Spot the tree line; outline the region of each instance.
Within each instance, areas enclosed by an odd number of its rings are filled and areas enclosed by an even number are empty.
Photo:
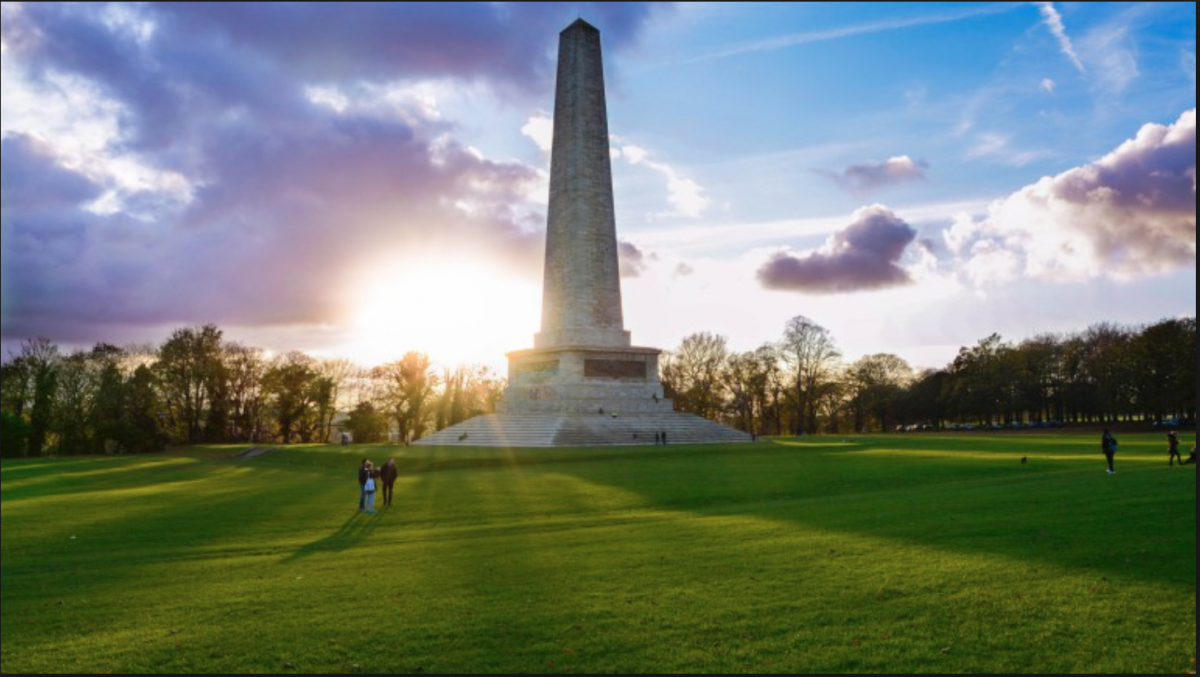
[[[176,330],[161,346],[120,348],[102,343],[89,350],[66,353],[48,339],[27,340],[0,368],[0,455],[23,456],[153,452],[171,445],[242,443],[257,444],[325,443],[346,432],[357,442],[409,441],[495,410],[506,381],[486,368],[471,365],[439,370],[424,353],[411,352],[395,362],[367,370],[342,359],[320,360],[296,351],[277,355],[226,340],[220,328],[207,326]],[[1045,334],[1012,344],[995,334],[961,350],[949,366],[918,372],[897,355],[877,354],[846,362],[831,332],[805,317],[790,319],[781,337],[749,352],[731,351],[724,336],[696,332],[661,358],[661,380],[676,408],[762,435],[880,431],[915,425],[943,428],[955,424],[1111,423],[1175,419],[1194,422],[1196,407],[1196,319],[1171,319],[1138,328],[1102,323],[1074,334]]]
[[[661,375],[667,396],[675,400],[676,408],[759,434],[836,433],[894,430],[911,426],[946,428],[960,423],[981,426],[1139,422],[1173,419],[1194,424],[1196,408],[1196,318],[1170,319],[1146,326],[1130,327],[1104,323],[1073,334],[1043,334],[1014,344],[995,334],[961,350],[950,365],[919,371],[892,353],[871,355],[847,363],[830,331],[804,317],[790,319],[780,339],[748,352],[731,352],[725,338],[711,333],[694,333],[661,359]]]
[[[0,453],[7,457],[101,453],[141,453],[161,450],[170,445],[241,443],[276,444],[327,442],[346,431],[358,442],[414,439],[493,410],[503,391],[503,381],[484,367],[436,368],[426,354],[411,352],[396,362],[365,370],[344,359],[320,360],[296,351],[274,356],[262,350],[227,341],[219,327],[177,329],[161,346],[122,348],[104,344],[68,355],[48,339],[28,340],[0,369]]]

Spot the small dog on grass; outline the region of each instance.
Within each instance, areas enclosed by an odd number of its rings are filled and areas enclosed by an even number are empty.
[[[1027,465],[1028,460],[1027,457],[1022,456],[1021,461],[1020,460],[1021,465]]]

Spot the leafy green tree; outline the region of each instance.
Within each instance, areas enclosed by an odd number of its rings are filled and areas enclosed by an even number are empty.
[[[159,350],[158,360],[154,367],[169,425],[174,436],[187,444],[201,442],[206,431],[212,433],[214,428],[208,421],[214,400],[220,402],[224,393],[222,349],[223,332],[215,326],[209,325],[198,329],[187,328],[175,331]],[[217,406],[218,418],[222,416],[222,406]]]
[[[291,444],[294,436],[298,436],[303,443],[311,441],[315,426],[314,409],[320,386],[315,360],[301,353],[293,352],[279,357],[264,375],[263,387],[270,409],[274,415],[283,444]]]
[[[379,442],[386,439],[388,428],[388,421],[386,416],[376,408],[374,404],[368,401],[359,403],[350,413],[347,418],[341,425],[342,429],[350,434],[355,443],[369,444]]]
[[[428,354],[409,352],[399,361],[381,368],[378,373],[383,389],[382,399],[389,414],[392,418],[403,441],[417,440],[424,436],[433,413],[433,398],[438,382],[437,375],[433,372]]]
[[[20,458],[26,456],[30,427],[21,416],[5,411],[0,411],[0,457],[7,458]]]

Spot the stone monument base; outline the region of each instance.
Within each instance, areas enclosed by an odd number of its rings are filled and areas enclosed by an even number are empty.
[[[656,414],[606,415],[594,414],[499,414],[480,416],[426,437],[414,444],[420,446],[536,448],[635,445],[654,445],[656,433],[666,432],[668,445],[683,444],[722,444],[751,442],[750,435],[694,415],[676,412],[665,412]]]

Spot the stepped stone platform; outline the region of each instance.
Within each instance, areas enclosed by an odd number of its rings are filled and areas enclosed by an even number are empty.
[[[424,438],[414,443],[419,446],[466,447],[500,447],[523,448],[637,445],[653,445],[657,432],[666,432],[668,444],[721,444],[751,442],[751,436],[731,428],[691,414],[675,412],[665,412],[647,415],[547,414],[526,414],[504,413],[477,417]]]

